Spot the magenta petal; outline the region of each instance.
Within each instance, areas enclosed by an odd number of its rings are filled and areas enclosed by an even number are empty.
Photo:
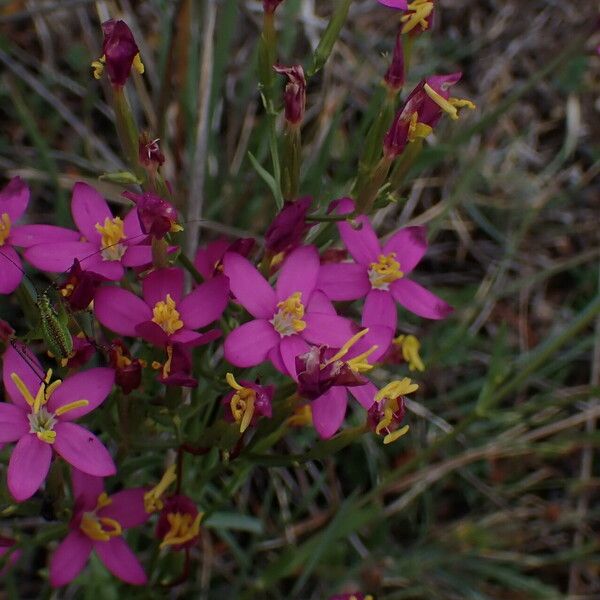
[[[416,226],[404,228],[395,233],[386,243],[383,248],[383,254],[388,254],[394,252],[396,255],[395,259],[400,263],[400,269],[405,275],[411,272],[420,261],[426,252],[427,246],[426,227]]]
[[[187,328],[196,329],[205,326],[221,317],[228,302],[229,294],[229,281],[227,277],[220,275],[206,281],[195,288],[181,303],[178,308],[180,313],[181,318]]]
[[[268,358],[276,369],[284,375],[288,375],[288,372],[281,355],[279,344],[275,345],[268,353]]]
[[[51,244],[63,242],[78,242],[80,239],[80,232],[52,225],[33,225],[23,225],[11,229],[10,241],[12,245],[27,248],[39,244]]]
[[[351,321],[339,316],[327,314],[310,312],[306,315],[304,319],[307,325],[306,329],[302,332],[302,336],[309,342],[315,344],[324,344],[333,347],[339,348],[353,336],[355,332]]]
[[[231,292],[247,311],[253,316],[260,319],[269,319],[273,317],[276,307],[275,292],[264,278],[248,260],[236,253],[228,252],[223,257],[224,274],[229,278]]]
[[[367,269],[364,265],[356,263],[329,263],[321,266],[318,279],[317,287],[325,293],[331,300],[338,301],[348,301],[360,298],[366,295],[371,287],[369,281]]]
[[[91,242],[100,243],[101,235],[96,229],[96,224],[103,226],[107,218],[112,220],[113,216],[105,199],[93,188],[87,184],[82,182],[77,182],[74,186],[72,194],[71,207],[71,211],[74,222],[81,233]]]
[[[45,244],[37,244],[26,249],[24,256],[26,260],[38,269],[49,272],[60,273],[64,272],[71,268],[75,257],[81,262],[93,256],[95,256],[98,250],[98,246],[88,242],[60,242]]]
[[[427,290],[420,285],[408,279],[403,278],[394,282],[390,288],[394,297],[403,307],[417,315],[425,318],[437,320],[442,319],[446,317],[453,312],[453,308],[443,300]]]
[[[373,289],[368,294],[365,300],[362,316],[362,325],[366,327],[373,325],[379,325],[390,328],[395,332],[397,323],[397,311],[393,296],[390,292],[382,290]]]
[[[73,466],[87,474],[103,477],[116,474],[116,468],[108,451],[96,436],[85,428],[70,422],[59,421],[55,426],[56,438],[53,445],[56,452],[65,460]]]
[[[104,277],[109,281],[118,281],[122,279],[124,275],[124,268],[120,261],[104,261],[100,253],[96,252],[81,259],[80,264],[82,269],[88,271],[93,272]]]
[[[121,260],[122,265],[126,267],[137,267],[152,264],[152,249],[150,245],[133,245],[128,247]]]
[[[319,268],[319,258],[317,250],[314,246],[304,246],[296,249],[286,258],[281,268],[276,285],[276,297],[277,301],[283,301],[296,292],[301,292],[301,299],[303,303],[307,303],[316,285]]]
[[[194,347],[201,344],[203,336],[199,333],[188,329],[180,329],[174,334],[170,336],[169,340],[171,343],[178,342],[187,345],[191,345]]]
[[[338,229],[341,237],[346,247],[356,262],[366,266],[373,262],[377,262],[378,257],[381,253],[380,244],[369,220],[366,216],[362,215],[354,219],[358,223],[357,228],[347,222],[342,222],[338,223]]]
[[[347,405],[347,390],[342,386],[337,386],[330,389],[311,403],[312,418],[315,429],[321,438],[327,439],[333,436],[338,430],[343,422],[345,416]]]
[[[104,491],[104,478],[87,474],[74,467],[71,467],[71,477],[73,492],[73,496],[76,502],[80,503],[81,510],[92,510],[96,507],[98,498]]]
[[[230,242],[223,238],[221,238],[209,243],[205,248],[199,248],[194,259],[194,265],[200,274],[206,279],[211,278],[214,274],[216,263],[221,260],[224,254],[230,246]]]
[[[347,388],[354,398],[367,410],[372,406],[376,395],[378,392],[378,388],[371,382],[369,382],[364,385],[360,386],[352,386]]]
[[[5,402],[0,402],[0,443],[4,443],[16,441],[29,432],[29,422],[27,418],[27,413],[19,406]]]
[[[156,323],[150,320],[136,325],[135,330],[136,334],[157,347],[166,346],[170,339],[169,335]]]
[[[8,214],[12,223],[16,221],[22,216],[26,209],[29,201],[30,193],[28,186],[20,177],[17,176],[12,178],[9,182],[0,192],[0,216],[4,213]]]
[[[114,287],[103,287],[96,292],[94,303],[94,312],[100,323],[118,334],[132,337],[136,337],[136,324],[152,320],[152,311],[144,301],[129,291]]]
[[[159,302],[164,302],[168,293],[178,306],[183,296],[184,272],[178,268],[163,268],[152,272],[142,281],[143,296],[148,306],[153,307]]]
[[[244,324],[232,331],[225,340],[224,345],[224,354],[227,361],[236,366],[241,367],[248,367],[256,365],[264,361],[271,348],[275,347],[279,345],[280,336],[275,331],[272,325],[266,320],[259,319]]]
[[[136,527],[146,522],[151,515],[146,512],[144,502],[144,494],[148,491],[143,488],[125,489],[110,496],[111,504],[102,509],[98,513],[100,517],[107,517],[116,520],[125,529]]]
[[[348,354],[346,358],[357,356],[369,350],[374,346],[378,348],[368,357],[368,361],[373,364],[387,352],[394,336],[395,331],[389,327],[378,325],[370,325],[368,333],[362,338],[357,341]]]
[[[401,10],[406,10],[408,5],[407,4],[407,0],[378,0],[379,3],[383,5],[394,9]]]
[[[142,231],[138,212],[136,208],[132,208],[123,219],[124,233],[126,237],[126,243],[135,245],[140,243],[147,235]]]
[[[44,480],[48,472],[52,455],[51,445],[39,440],[35,434],[25,434],[18,442],[12,452],[9,463],[7,480],[10,493],[19,503],[26,500],[36,492]]]
[[[10,245],[0,246],[0,294],[11,294],[19,285],[23,276],[21,261],[16,251]]]
[[[37,358],[26,345],[19,344],[20,351],[26,354],[27,360],[11,345],[7,349],[2,358],[3,380],[5,389],[11,401],[30,413],[31,409],[10,377],[12,373],[16,373],[23,382],[33,397],[35,397],[45,375],[45,372]]]
[[[312,312],[328,314],[335,316],[337,314],[333,305],[330,300],[325,293],[319,290],[315,290],[312,294],[309,302],[306,308],[306,312]]]
[[[72,581],[84,568],[89,558],[93,545],[92,540],[78,530],[72,530],[59,545],[53,554],[50,561],[50,582],[53,587],[60,587],[65,585]]]
[[[93,410],[103,402],[109,394],[114,384],[115,378],[115,370],[108,368],[95,368],[80,372],[66,378],[53,394],[48,402],[48,409],[53,413],[61,406],[83,399],[89,401],[86,406],[68,411],[59,417],[63,421],[69,421],[77,419]]]
[[[113,537],[110,541],[104,542],[94,542],[94,549],[102,562],[111,573],[120,579],[133,585],[143,585],[147,583],[147,578],[144,571],[137,558],[125,542],[122,537]]]
[[[299,335],[293,335],[282,338],[279,347],[280,353],[287,372],[293,379],[297,378],[295,362],[296,356],[306,353],[309,349],[309,347],[305,340]]]

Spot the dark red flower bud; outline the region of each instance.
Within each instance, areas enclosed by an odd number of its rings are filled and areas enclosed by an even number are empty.
[[[167,233],[181,230],[182,229],[177,223],[177,211],[173,205],[152,192],[146,192],[142,194],[137,194],[126,190],[122,195],[135,203],[142,231],[153,236],[158,239],[162,239]]]
[[[391,62],[385,74],[384,78],[389,88],[395,92],[397,92],[401,90],[404,84],[405,78],[405,69],[403,47],[402,34],[398,32]]]
[[[139,162],[147,167],[155,169],[159,168],[165,161],[165,156],[161,151],[158,143],[160,139],[151,140],[145,132],[141,134],[139,141]]]
[[[132,356],[123,341],[119,339],[115,339],[111,344],[109,351],[109,358],[110,364],[115,370],[115,381],[122,389],[124,394],[128,394],[139,387],[141,383],[142,373],[142,364],[140,360]]]
[[[124,86],[130,74],[132,66],[140,73],[144,73],[144,67],[139,56],[139,49],[129,28],[122,20],[110,20],[101,24],[104,36],[102,49],[103,55],[99,60],[92,63],[94,70],[94,76],[99,80],[105,67],[111,84],[120,87]]]
[[[199,512],[193,501],[185,495],[178,494],[164,500],[164,504],[159,517],[156,530],[156,536],[160,541],[160,548],[169,548],[175,551],[183,550],[191,547],[198,541],[200,534],[200,524],[203,514]]]
[[[65,299],[74,311],[85,310],[89,306],[93,299],[96,291],[104,281],[108,281],[105,277],[91,271],[83,270],[78,259],[74,259],[73,265],[67,274],[67,280],[59,288],[61,294]]]
[[[267,250],[274,254],[281,252],[287,252],[295,248],[301,244],[306,233],[315,225],[306,223],[306,216],[312,202],[312,197],[307,196],[299,199],[293,202],[286,202],[267,230],[265,236],[265,244]]]
[[[301,122],[304,115],[306,99],[306,82],[303,69],[301,65],[295,65],[288,67],[280,65],[274,65],[273,68],[277,73],[287,76],[288,81],[285,88],[284,95],[285,118],[287,122],[295,125]]]
[[[225,419],[230,422],[236,422],[240,424],[240,430],[242,433],[251,425],[255,424],[259,417],[263,416],[270,418],[272,415],[272,400],[275,388],[271,385],[265,386],[246,380],[242,380],[238,383],[235,379],[232,373],[227,373],[226,377],[227,383],[234,389],[222,399],[222,404],[225,408]]]
[[[263,7],[265,12],[273,14],[281,2],[284,0],[263,0]]]

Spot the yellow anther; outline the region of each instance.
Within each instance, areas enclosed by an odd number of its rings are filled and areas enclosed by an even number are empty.
[[[409,4],[407,9],[409,12],[400,18],[403,23],[402,32],[404,34],[411,31],[420,25],[423,29],[427,29],[428,25],[427,19],[433,11],[434,5],[432,1],[424,0],[415,0]]]
[[[232,373],[226,373],[226,381],[235,391],[230,401],[230,407],[232,415],[236,422],[240,424],[240,432],[242,433],[247,429],[250,424],[255,411],[256,391],[250,388],[241,386],[235,379]]]
[[[340,359],[346,355],[351,348],[353,346],[369,332],[369,328],[365,328],[360,331],[349,339],[340,349],[335,355],[328,360],[326,364],[330,364]]]
[[[409,123],[409,127],[407,135],[407,139],[411,142],[413,142],[418,139],[425,139],[430,135],[432,131],[432,127],[424,123],[418,122],[418,114],[415,110],[412,115]]]
[[[9,237],[11,229],[11,221],[10,217],[7,213],[3,213],[0,217],[0,247],[4,245],[7,238]]]
[[[138,52],[134,57],[132,65],[135,70],[140,74],[142,74],[145,72],[145,68],[140,55]]]
[[[81,520],[80,527],[81,531],[91,539],[97,541],[109,541],[112,537],[116,537],[122,535],[122,528],[119,522],[113,519],[105,517],[98,518],[94,512],[89,512],[84,514]]]
[[[69,297],[72,293],[76,287],[72,284],[70,283],[66,285],[60,290],[60,294],[64,297]]]
[[[131,365],[133,361],[123,353],[123,349],[117,345],[115,348],[115,363],[117,368],[121,369]],[[160,362],[159,367],[160,369]]]
[[[37,436],[40,441],[50,444],[54,444],[56,437],[56,432],[52,430],[44,430],[36,433]]]
[[[477,106],[468,100],[458,99],[452,98],[446,99],[434,90],[427,82],[424,86],[424,90],[431,99],[445,112],[449,115],[451,119],[456,120],[459,118],[459,114],[458,109],[461,108],[475,109]]]
[[[156,323],[169,335],[174,333],[183,327],[184,325],[180,318],[180,315],[176,308],[176,303],[168,293],[165,300],[156,303],[153,309],[153,316],[152,321]]]
[[[124,221],[119,217],[112,218],[107,217],[103,225],[96,223],[95,228],[101,235],[101,246],[102,250],[101,254],[104,260],[109,261],[120,260],[126,251],[126,247],[119,242],[127,238],[124,231]]]
[[[170,530],[168,531],[160,545],[161,549],[168,546],[173,546],[183,544],[193,539],[199,535],[199,525],[204,514],[200,513],[192,520],[192,515],[188,513],[184,514],[178,513],[170,513],[166,516],[170,525]]]
[[[411,379],[406,377],[400,380],[393,381],[388,384],[377,393],[375,397],[375,402],[380,402],[384,399],[390,399],[394,400],[401,396],[404,396],[417,390],[419,386],[411,382]]]
[[[408,363],[410,372],[416,370],[422,372],[425,370],[425,366],[419,354],[419,352],[421,345],[417,338],[412,335],[401,335],[393,340],[394,345],[398,346],[401,348],[403,359]]]
[[[33,407],[35,402],[33,397],[28,389],[22,380],[17,373],[13,372],[9,375],[11,379],[29,406]]]
[[[84,399],[80,399],[82,400],[75,401],[62,406],[56,409],[55,415],[59,416],[68,412],[75,409],[83,407],[89,405],[89,401]]]
[[[97,60],[96,60],[91,63],[91,67],[93,68],[93,74],[94,78],[98,80],[102,77],[104,71],[105,59],[104,55]]]
[[[301,300],[302,292],[295,292],[285,300],[277,304],[278,310],[271,322],[276,330],[282,337],[292,335],[303,331],[306,327],[306,323],[303,319],[305,313],[305,309]]]
[[[270,268],[272,269],[278,266],[282,263],[285,256],[285,252],[279,252],[273,256],[270,262]]]
[[[396,254],[393,252],[387,255],[380,255],[377,262],[371,263],[368,272],[370,283],[374,289],[388,290],[390,284],[404,276],[404,274],[400,269],[400,263],[395,260]]]
[[[152,513],[162,509],[164,505],[162,500],[162,496],[170,485],[177,480],[176,469],[176,465],[171,465],[166,470],[158,484],[150,490],[144,494],[144,506],[147,513]]]
[[[405,424],[405,426],[393,432],[389,433],[384,437],[383,442],[386,445],[395,441],[406,434],[409,430],[409,426]]]
[[[312,416],[312,412],[310,404],[306,404],[295,408],[294,412],[287,420],[287,425],[292,427],[311,426],[313,423]]]
[[[378,349],[378,345],[374,345],[366,351],[355,357],[347,361],[347,363],[351,370],[357,373],[361,373],[370,371],[374,366],[368,362],[367,358],[374,352]]]
[[[97,500],[96,509],[95,508],[96,511],[101,509],[112,504],[112,499],[108,496],[106,492],[102,492],[99,496]]]
[[[175,233],[180,232],[184,230],[184,227],[174,221],[171,224],[170,228],[170,232],[173,233]]]

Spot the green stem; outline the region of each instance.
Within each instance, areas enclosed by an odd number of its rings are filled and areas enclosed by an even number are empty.
[[[371,210],[381,187],[385,181],[392,163],[393,158],[385,154],[373,169],[365,186],[358,195],[356,213],[368,214]]]
[[[146,178],[146,173],[139,163],[138,149],[139,139],[139,133],[130,107],[124,91],[123,87],[113,87],[113,104],[116,120],[116,127],[120,143],[126,158],[134,174],[143,182]]]
[[[405,182],[406,176],[420,154],[423,146],[423,140],[419,138],[413,142],[409,142],[394,166],[390,178],[391,190],[400,192]]]
[[[281,186],[282,193],[284,200],[291,201],[298,197],[299,187],[301,156],[301,133],[299,124],[292,124],[286,123],[282,145]]]

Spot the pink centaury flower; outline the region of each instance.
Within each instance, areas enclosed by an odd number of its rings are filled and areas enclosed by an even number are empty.
[[[425,229],[421,227],[407,227],[396,232],[382,247],[367,216],[359,216],[356,220],[360,228],[355,228],[347,222],[338,223],[339,234],[356,263],[333,263],[321,265],[317,286],[332,300],[352,300],[366,296],[362,320],[363,326],[384,325],[395,331],[397,322],[396,301],[409,311],[424,318],[441,319],[449,315],[452,309],[447,303],[407,277],[423,257],[427,248]],[[337,212],[346,215],[354,210],[354,204],[349,198],[338,201]]]
[[[34,494],[46,477],[54,451],[73,466],[91,475],[106,476],[116,474],[115,465],[107,450],[96,436],[72,421],[96,409],[106,398],[114,385],[114,371],[107,368],[94,368],[68,377],[63,381],[51,381],[52,373],[50,368],[44,377],[42,366],[26,347],[22,346],[22,351],[27,353],[27,360],[11,346],[3,355],[3,383],[10,402],[0,402],[0,442],[17,442],[11,455],[8,470],[8,489],[17,502],[26,500]]]
[[[104,490],[102,477],[93,477],[73,468],[72,472],[73,494],[75,500],[74,513],[69,526],[70,531],[66,537],[59,545],[50,560],[50,582],[53,587],[59,587],[68,584],[83,570],[93,550],[108,570],[115,576],[131,585],[144,585],[148,580],[141,565],[123,538],[123,531],[143,524],[151,516],[146,511],[144,505],[145,488],[127,489],[108,496]]]
[[[227,304],[229,288],[227,278],[222,275],[213,278],[197,286],[191,293],[184,297],[184,272],[176,267],[155,270],[142,281],[143,299],[128,291],[117,287],[103,287],[95,295],[94,309],[97,319],[106,327],[123,336],[135,337],[140,336],[156,346],[167,346],[176,342],[197,344],[202,342],[206,335],[210,335],[210,341],[215,338],[209,333],[201,334],[193,330],[203,327],[220,318]]]
[[[231,290],[237,300],[255,319],[240,326],[229,334],[224,343],[225,358],[232,364],[241,367],[249,367],[259,364],[268,358],[276,368],[285,374],[295,377],[295,357],[308,351],[309,344],[326,344],[338,348],[354,334],[351,322],[337,315],[327,297],[316,289],[319,261],[318,252],[314,246],[305,246],[297,249],[288,256],[281,269],[274,290],[249,261],[237,254],[227,253],[223,259],[224,271],[229,279]]]
[[[63,272],[72,267],[74,259],[78,259],[82,269],[96,273],[112,281],[119,280],[123,277],[125,267],[135,267],[152,263],[152,253],[150,245],[139,245],[145,240],[136,210],[130,211],[124,218],[114,217],[106,201],[93,187],[79,181],[73,188],[71,207],[71,214],[80,233],[67,229],[57,228],[61,233],[62,239],[57,235],[53,241],[45,240],[27,249],[24,257],[35,267],[48,272]]]

